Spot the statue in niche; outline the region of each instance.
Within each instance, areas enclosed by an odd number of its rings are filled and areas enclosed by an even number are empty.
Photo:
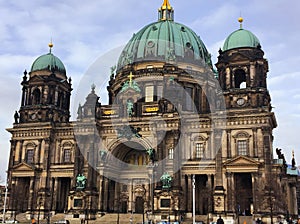
[[[127,103],[127,115],[130,117],[132,117],[133,113],[133,102],[130,100],[128,100]]]
[[[148,149],[146,150],[150,160],[151,160],[152,164],[154,161],[155,155],[154,157],[155,153],[155,152],[153,148]]]
[[[105,161],[107,156],[107,151],[103,150],[100,150],[99,155],[100,155],[100,159],[101,161]]]

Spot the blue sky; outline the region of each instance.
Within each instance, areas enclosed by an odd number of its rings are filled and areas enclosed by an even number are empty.
[[[1,45],[0,56],[0,115],[0,179],[4,179],[10,147],[10,134],[4,130],[12,126],[14,111],[19,109],[20,105],[21,89],[20,83],[25,69],[29,70],[34,60],[39,56],[49,52],[48,45],[51,38],[54,44],[53,53],[61,59],[66,67],[68,76],[72,77],[74,90],[72,96],[73,102],[78,96],[78,89],[89,71],[98,81],[96,90],[101,99],[103,104],[106,104],[106,82],[110,74],[109,67],[115,65],[118,52],[130,38],[144,26],[157,20],[157,10],[164,0],[143,1],[139,0],[92,0],[84,2],[73,0],[58,1],[34,0],[29,1],[19,0],[6,1],[0,0],[0,41]],[[243,27],[253,32],[259,39],[269,63],[268,84],[278,125],[274,133],[274,147],[282,148],[289,162],[291,158],[291,150],[295,150],[297,164],[300,163],[300,139],[296,133],[300,133],[300,56],[299,52],[300,28],[299,18],[300,6],[300,1],[271,0],[231,1],[216,0],[212,1],[196,0],[169,0],[175,11],[175,21],[186,25],[194,30],[200,37],[212,55],[215,64],[219,49],[228,35],[239,27],[237,19],[241,14],[244,19]],[[98,71],[89,69],[99,60],[104,65]],[[85,96],[88,92],[79,93],[80,97]],[[111,57],[109,52],[117,48]],[[72,112],[76,106],[72,105]]]

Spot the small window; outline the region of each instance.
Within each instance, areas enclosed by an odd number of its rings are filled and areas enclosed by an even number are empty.
[[[175,159],[174,158],[174,150],[171,146],[171,148],[169,148],[168,154],[168,158],[171,160]]]
[[[163,86],[157,86],[157,100],[160,100],[163,96]]]
[[[145,102],[153,102],[154,92],[154,86],[146,86],[145,91]]]
[[[237,149],[238,155],[247,155],[247,147],[248,149],[247,144],[247,140],[238,140],[237,143]]]
[[[26,156],[26,163],[31,164],[34,162],[34,150],[33,149],[29,149],[28,151],[27,149]]]
[[[196,143],[196,147],[195,158],[198,159],[204,158],[204,143]]]
[[[71,150],[69,149],[65,149],[64,152],[64,162],[69,163],[67,162],[71,162]]]
[[[74,199],[74,207],[82,207],[83,204],[82,199]]]
[[[160,202],[160,207],[162,208],[166,208],[170,207],[170,199],[161,199]]]

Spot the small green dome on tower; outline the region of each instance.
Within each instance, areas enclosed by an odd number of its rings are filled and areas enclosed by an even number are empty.
[[[64,65],[60,59],[54,55],[52,54],[51,49],[53,47],[53,43],[49,43],[50,51],[48,54],[42,55],[37,58],[33,63],[31,67],[31,72],[43,70],[56,71],[63,72],[61,73],[66,74],[66,70]]]
[[[243,29],[242,26],[243,19],[240,17],[238,20],[241,24],[239,29],[230,34],[226,39],[223,46],[223,51],[229,50],[232,49],[245,47],[256,48],[260,46],[260,42],[256,36],[250,31]]]

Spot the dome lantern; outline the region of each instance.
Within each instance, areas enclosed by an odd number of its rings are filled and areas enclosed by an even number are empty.
[[[158,20],[161,21],[169,20],[172,21],[174,20],[174,11],[171,5],[170,6],[169,0],[164,0],[163,4],[162,4],[161,8],[158,9],[158,16],[159,16]]]

